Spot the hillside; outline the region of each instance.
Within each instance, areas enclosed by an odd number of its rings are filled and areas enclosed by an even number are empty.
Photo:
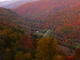
[[[70,1],[72,0],[67,1],[69,0],[67,0],[63,1],[67,3],[66,4],[62,3],[64,2],[60,0],[60,1],[57,0],[53,2],[53,0],[48,1],[48,0],[46,1],[39,1],[25,4],[19,7],[14,9],[13,11],[17,12],[19,14],[23,17],[26,18],[26,15],[28,19],[31,19],[28,21],[31,21],[31,24],[34,30],[36,30],[36,27],[38,31],[42,29],[44,30],[47,29],[53,29],[53,32],[56,32],[52,34],[56,35],[54,34],[56,34],[58,39],[64,41],[62,42],[66,42],[66,40],[68,41],[67,44],[66,43],[62,45],[66,45],[65,44],[68,46],[70,46],[70,45],[75,47],[78,46],[79,46],[80,39],[79,35],[80,37],[80,31],[79,33],[80,29],[80,4],[79,6],[80,2],[79,0]],[[55,7],[58,8],[56,11]],[[63,7],[64,6],[66,7]]]
[[[53,28],[53,31],[55,31],[55,33],[52,33],[55,35],[56,33],[56,38],[59,39],[59,43],[62,45],[66,46],[70,48],[75,47],[73,49],[77,47],[79,47],[80,41],[80,4],[78,5],[77,5],[73,7],[68,8],[58,12],[56,15],[53,15],[45,19],[48,21],[44,23],[44,25],[41,26],[44,26],[45,24],[45,28],[46,27]],[[55,30],[54,28],[55,26]],[[54,27],[51,27],[52,26]]]
[[[8,9],[0,8],[0,60],[5,60],[3,59],[5,54],[6,49],[9,49],[13,51],[14,52],[15,50],[15,52],[19,51],[24,51],[22,50],[28,51],[29,48],[33,49],[34,47],[33,42],[31,38],[28,34],[29,32],[27,28],[26,27],[27,22],[26,25],[24,22],[26,21],[22,18],[20,18],[22,17]],[[13,57],[14,55],[16,53],[13,54],[12,52]],[[25,32],[26,30],[26,34]],[[11,58],[10,60],[12,60]]]
[[[26,3],[20,6],[19,5],[23,3],[22,1],[28,1],[26,0],[20,0],[20,3],[19,1],[14,3],[15,5],[7,7],[8,8],[13,8],[15,9],[11,9],[1,8],[0,6],[0,60],[80,60],[80,0],[42,0]],[[17,8],[14,8],[14,7],[16,6]],[[18,4],[19,2],[20,4]],[[18,5],[19,7],[17,7]]]
[[[58,32],[57,33],[60,31],[62,31],[64,35],[65,33],[66,35],[69,34],[72,36],[72,35],[76,37],[72,37],[75,38],[79,39],[78,38],[80,39],[79,35],[80,36],[79,32],[80,34],[79,29],[80,31],[80,5],[77,5],[77,6],[65,9],[66,10],[61,11],[55,15],[53,15],[53,16],[49,18],[49,22],[53,25],[55,25]],[[60,32],[59,34],[61,34]]]
[[[0,9],[0,21],[6,22],[7,24],[11,24],[10,25],[20,29],[23,31],[25,31],[27,34],[26,30],[27,32],[28,30],[30,27],[30,26],[29,22],[26,21],[26,23],[24,18],[23,18],[19,15],[9,9],[1,8]],[[25,19],[27,20],[29,19]]]
[[[19,14],[25,18],[26,18],[27,15],[27,18],[31,19],[29,20],[34,20],[35,21],[36,19],[36,22],[40,22],[41,21],[39,20],[44,21],[45,18],[50,16],[51,15],[52,15],[56,13],[61,10],[62,10],[71,6],[73,6],[80,2],[80,0],[64,0],[66,1],[62,0],[41,0],[43,1],[39,0],[41,1],[37,1],[29,3],[24,4],[19,7],[13,9],[13,11]]]
[[[8,23],[9,24],[17,25],[24,24],[24,22],[25,20],[21,18],[22,17],[8,9],[2,8],[0,8],[0,21],[4,21]]]

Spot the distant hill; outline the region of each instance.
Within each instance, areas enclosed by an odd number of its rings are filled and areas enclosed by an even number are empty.
[[[39,0],[41,1],[37,1],[24,4],[19,7],[18,7],[11,10],[17,13],[24,18],[29,20],[29,22],[31,22],[30,26],[31,24],[34,29],[35,27],[39,29],[45,29],[43,28],[47,29],[51,26],[48,25],[51,23],[46,23],[46,22],[50,16],[55,15],[60,11],[73,6],[73,7],[77,5],[78,3],[79,5],[80,0],[43,0],[45,1]],[[50,19],[49,18],[49,20],[50,20]],[[26,21],[27,21],[27,20],[26,19]],[[48,20],[48,22],[49,22],[49,21]],[[55,24],[56,24],[56,23],[55,22]],[[47,27],[46,28],[46,26],[47,26]]]
[[[20,1],[16,1],[10,4],[8,4],[1,7],[8,8],[15,8],[21,6],[22,4],[34,1],[37,1],[35,0],[18,0]]]
[[[54,14],[61,10],[62,10],[71,6],[73,6],[80,2],[80,0],[41,0],[43,1],[39,0],[41,1],[37,1],[24,4],[19,7],[13,9],[13,11],[17,13],[25,18],[26,18],[26,15],[28,19],[29,18],[31,20],[35,20],[39,22],[39,20],[43,20],[42,21],[47,17],[49,17],[49,16]]]
[[[55,15],[53,15],[46,20],[48,20],[47,23],[48,24],[52,25],[50,26],[55,26],[56,27],[56,31],[58,32],[56,32],[58,36],[60,36],[62,39],[64,36],[65,40],[67,38],[68,39],[72,38],[73,39],[79,40],[80,38],[80,4],[73,7],[69,8],[68,8],[59,12]],[[46,26],[46,23],[45,24]]]
[[[48,29],[52,27],[55,27],[57,32],[58,37],[60,34],[63,35],[60,37],[64,36],[64,38],[69,38],[73,39],[74,38],[78,40],[80,39],[79,35],[80,37],[79,33],[80,27],[79,29],[80,25],[79,27],[80,23],[80,7],[79,3],[80,5],[80,0],[64,0],[66,1],[62,0],[48,0],[46,1],[40,1],[28,3],[21,6],[17,8],[13,9],[13,11],[17,13],[23,17],[27,19],[31,19],[29,20],[32,21],[33,27],[36,26],[34,27],[38,27],[38,29],[42,29],[40,28],[44,29]],[[62,34],[60,33],[62,32]],[[73,37],[70,37],[71,36]]]
[[[5,6],[3,5],[7,5],[11,3],[15,2],[15,0],[13,1],[6,1],[0,2],[0,7]]]

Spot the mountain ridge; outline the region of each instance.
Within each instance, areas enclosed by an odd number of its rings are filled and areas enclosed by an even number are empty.
[[[34,20],[39,18],[40,20],[40,18],[43,19],[49,16],[50,15],[55,13],[66,8],[67,8],[72,5],[77,4],[80,0],[74,0],[72,3],[72,0],[70,1],[65,0],[64,3],[63,0],[62,1],[60,0],[59,1],[61,2],[57,2],[58,0],[56,2],[56,0],[53,1],[53,0],[49,1],[45,1],[47,2],[43,1],[45,2],[41,1],[33,2],[21,5],[22,6],[12,9],[13,11],[19,14],[25,18],[26,18],[26,16],[32,19],[34,19]]]

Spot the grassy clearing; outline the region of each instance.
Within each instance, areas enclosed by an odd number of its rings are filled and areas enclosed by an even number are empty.
[[[51,36],[52,30],[49,30],[45,36],[46,37]]]
[[[52,30],[48,29],[50,30],[43,30],[34,32],[34,34],[39,35],[46,37],[53,35],[52,34]]]
[[[34,34],[38,35],[42,35],[42,36],[48,31],[46,30],[42,30],[38,31],[35,31]]]

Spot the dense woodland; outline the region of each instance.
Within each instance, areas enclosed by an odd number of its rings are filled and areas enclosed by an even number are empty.
[[[24,4],[18,7],[13,9],[13,6],[11,9],[7,9],[2,7],[0,7],[0,60],[80,60],[80,0],[62,0],[39,0],[41,1],[36,1]],[[63,3],[67,2],[66,3],[66,4]]]
[[[52,0],[48,1],[50,0],[45,1],[47,0],[41,0],[43,1],[38,1],[25,4],[24,4],[19,7],[13,9],[11,10],[17,13],[21,16],[26,19],[29,19],[29,22],[32,22],[30,23],[32,31],[38,31],[36,30],[40,31],[43,30],[47,30],[51,29],[53,31],[53,35],[56,35],[57,36],[57,40],[58,38],[60,43],[61,44],[70,48],[70,46],[73,50],[74,49],[79,46],[80,42],[79,39],[80,41],[80,1],[78,0],[74,1],[76,0],[73,0],[73,3],[72,0],[64,0],[66,1],[60,0],[62,1],[58,0],[54,0],[54,1]],[[66,4],[63,3],[67,2],[66,3]]]

